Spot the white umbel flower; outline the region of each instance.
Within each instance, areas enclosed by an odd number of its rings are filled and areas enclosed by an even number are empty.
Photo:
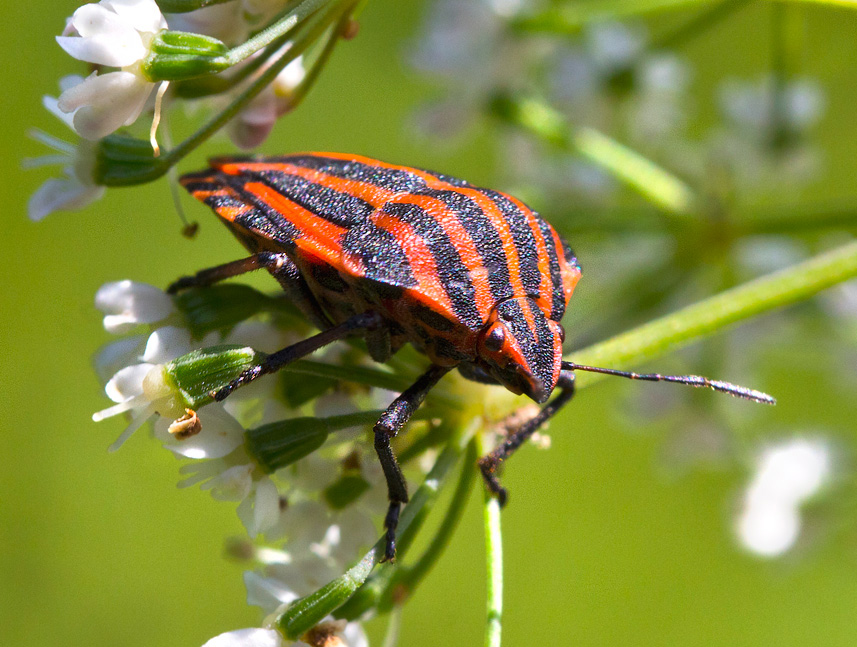
[[[28,203],[28,215],[31,220],[40,221],[54,211],[80,209],[100,198],[104,193],[105,187],[94,183],[93,174],[95,162],[95,149],[93,144],[83,141],[76,145],[36,130],[31,136],[54,150],[54,154],[25,161],[25,167],[32,168],[53,165],[60,166],[65,177],[47,179],[31,197]],[[42,100],[45,108],[73,130],[74,128],[71,117],[58,108],[58,99],[46,95]],[[64,91],[80,83],[83,79],[78,76],[67,76],[60,80],[60,90]]]
[[[122,126],[134,123],[141,113],[154,86],[153,82],[143,75],[141,61],[147,56],[154,36],[167,27],[166,22],[154,0],[102,0],[97,4],[86,4],[74,12],[66,31],[75,34],[56,37],[58,44],[73,57],[86,62],[119,70],[101,74],[97,72],[61,93],[58,105],[63,112],[73,114],[73,127],[83,138],[95,140],[105,137]]]
[[[121,334],[140,324],[157,322],[164,319],[174,311],[172,298],[162,290],[148,284],[127,280],[105,283],[96,293],[95,302],[96,308],[106,314],[103,323],[107,331],[114,334]]]

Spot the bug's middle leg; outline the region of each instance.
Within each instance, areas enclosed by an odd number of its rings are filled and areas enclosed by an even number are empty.
[[[569,371],[563,371],[560,375],[557,386],[561,391],[542,408],[538,415],[526,422],[507,437],[505,441],[491,452],[479,460],[479,466],[487,488],[498,498],[501,506],[506,504],[507,492],[500,483],[496,471],[500,464],[510,456],[537,430],[559,411],[566,404],[571,400],[574,394],[574,374]]]
[[[423,401],[428,393],[451,368],[433,365],[410,387],[391,403],[379,419],[374,428],[374,444],[386,479],[388,490],[389,506],[384,525],[386,532],[386,547],[383,561],[394,560],[396,549],[396,529],[402,504],[407,503],[408,499],[407,485],[391,446],[390,442],[404,426]]]
[[[315,335],[269,355],[259,364],[246,369],[235,379],[225,386],[216,391],[213,396],[216,401],[222,401],[236,389],[255,380],[263,375],[275,372],[293,362],[314,352],[319,349],[336,341],[361,332],[370,331],[382,326],[386,325],[382,316],[374,311],[368,311],[353,316],[342,323],[327,329]]]

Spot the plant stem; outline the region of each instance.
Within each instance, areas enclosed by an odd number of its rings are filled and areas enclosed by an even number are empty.
[[[709,298],[608,340],[572,353],[572,360],[578,363],[621,368],[637,364],[711,334],[731,324],[805,299],[827,288],[857,276],[857,242],[852,242],[787,269],[757,279]],[[578,388],[593,383],[605,377],[598,374],[582,374],[577,377]]]
[[[345,3],[328,10],[321,10],[306,21],[307,31],[300,37],[295,40],[289,50],[285,53],[256,79],[253,84],[236,97],[225,109],[182,143],[167,154],[170,166],[175,163],[205,141],[222,127],[275,79],[281,70],[314,43],[329,26],[334,21],[342,22],[354,3]]]
[[[484,513],[487,579],[487,612],[484,645],[488,647],[500,647],[501,643],[503,599],[503,563],[501,521],[501,511],[498,499],[484,487]],[[480,445],[480,454],[485,454],[486,450],[479,435]]]

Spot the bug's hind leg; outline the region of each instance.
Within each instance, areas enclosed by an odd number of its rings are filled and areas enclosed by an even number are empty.
[[[386,479],[388,490],[389,506],[384,525],[386,532],[386,547],[383,561],[394,560],[396,551],[396,529],[402,504],[407,503],[408,499],[407,485],[391,446],[390,442],[401,430],[423,401],[428,393],[445,374],[450,371],[450,367],[432,365],[417,381],[390,404],[374,426],[374,444]]]
[[[175,294],[185,289],[210,286],[223,280],[261,269],[266,269],[279,283],[289,299],[307,318],[310,322],[321,330],[329,328],[334,324],[320,307],[296,265],[284,252],[258,252],[248,257],[224,264],[202,270],[193,275],[180,277],[167,288],[168,294]]]
[[[506,504],[507,492],[501,485],[496,472],[501,463],[514,453],[529,437],[559,411],[566,404],[571,400],[574,394],[574,374],[569,371],[563,371],[560,375],[557,385],[561,391],[542,408],[538,415],[526,422],[507,437],[505,441],[491,452],[480,459],[478,463],[487,488],[498,498],[501,506]]]
[[[323,347],[340,339],[385,325],[383,317],[375,312],[369,311],[355,315],[344,322],[327,329],[315,335],[269,355],[260,364],[247,368],[234,380],[214,393],[213,396],[216,401],[222,401],[236,389],[255,380],[263,375],[275,372],[295,361],[310,354]]]

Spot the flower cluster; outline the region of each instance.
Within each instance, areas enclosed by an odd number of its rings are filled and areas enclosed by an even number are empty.
[[[110,449],[119,449],[146,421],[153,421],[153,436],[178,457],[191,460],[182,469],[181,487],[199,485],[220,500],[237,502],[237,512],[247,530],[250,542],[238,552],[260,569],[246,573],[248,600],[270,615],[333,579],[379,538],[379,519],[387,507],[384,479],[363,425],[333,423],[364,407],[376,407],[390,398],[387,392],[326,388],[309,402],[295,405],[282,390],[289,385],[271,377],[239,390],[222,404],[208,401],[197,409],[190,409],[187,393],[194,389],[194,381],[207,382],[221,368],[237,356],[245,357],[240,368],[258,357],[252,349],[277,350],[295,340],[295,325],[284,326],[272,313],[250,317],[224,329],[203,333],[192,324],[195,319],[210,321],[215,303],[188,305],[149,285],[123,281],[104,285],[96,294],[96,305],[104,314],[104,329],[122,338],[105,346],[96,357],[96,369],[106,382],[105,393],[116,404],[94,415],[96,420],[130,412],[132,421]],[[285,640],[272,628],[234,631],[211,640],[210,645],[280,645]],[[330,619],[314,629],[341,642],[312,642],[318,644],[366,645],[360,625]],[[283,550],[255,545],[262,536],[266,542],[282,542]]]
[[[324,65],[332,45],[347,32],[344,27],[355,4],[354,0],[238,0],[210,5],[205,1],[177,3],[185,13],[162,13],[156,0],[103,0],[78,7],[56,41],[65,52],[95,70],[86,77],[71,74],[60,79],[60,97],[45,97],[44,105],[71,127],[80,140],[71,144],[37,132],[35,137],[60,153],[30,161],[30,167],[58,163],[67,177],[47,180],[29,202],[29,216],[37,221],[53,211],[79,209],[102,196],[105,186],[142,183],[163,175],[188,152],[228,123],[228,134],[236,145],[247,150],[264,142],[278,119],[297,105],[314,77],[313,69]],[[168,129],[167,112],[182,106],[194,108],[195,114],[212,114],[196,134],[170,150],[162,151],[158,141],[158,128]],[[111,154],[116,145],[122,149],[118,155]],[[171,141],[168,130],[161,139]]]

